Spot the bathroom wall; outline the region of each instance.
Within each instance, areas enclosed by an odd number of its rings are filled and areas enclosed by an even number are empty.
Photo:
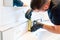
[[[3,5],[6,7],[13,7],[13,0],[3,0]]]

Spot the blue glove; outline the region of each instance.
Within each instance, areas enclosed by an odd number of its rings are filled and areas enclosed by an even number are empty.
[[[23,2],[20,0],[13,0],[13,6],[15,6],[19,7],[23,6]]]
[[[43,24],[39,23],[38,23],[35,21],[34,20],[33,26],[31,28],[31,32],[33,32],[39,29],[39,28],[43,28]]]

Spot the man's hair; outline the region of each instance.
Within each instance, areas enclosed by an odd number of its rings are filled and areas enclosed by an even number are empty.
[[[33,10],[35,9],[39,9],[48,1],[46,0],[31,0],[31,4],[30,5]]]

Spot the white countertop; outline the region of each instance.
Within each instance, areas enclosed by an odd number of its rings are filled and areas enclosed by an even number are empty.
[[[18,8],[14,7],[2,7],[1,10],[2,8],[1,15],[0,20],[1,18],[0,23],[0,31],[2,31],[10,29],[17,25],[20,25],[26,22],[28,20],[25,18],[25,14],[24,14],[27,10],[29,8],[25,7],[16,7]]]

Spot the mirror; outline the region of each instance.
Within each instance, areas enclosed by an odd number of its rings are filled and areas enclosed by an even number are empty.
[[[10,7],[16,7],[14,6],[19,7],[24,7],[22,6],[26,7],[30,6],[30,0],[3,0],[3,6]]]

